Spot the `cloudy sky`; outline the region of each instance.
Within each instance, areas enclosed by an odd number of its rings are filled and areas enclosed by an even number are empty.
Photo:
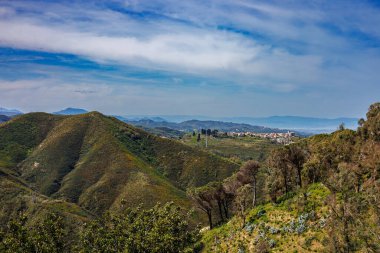
[[[0,5],[0,106],[28,111],[54,111],[67,107],[79,107],[111,114],[130,115],[175,115],[246,116],[294,115],[325,117],[363,117],[369,105],[380,100],[380,3],[375,1],[323,0],[298,1],[212,0],[179,0],[72,1],[11,1],[1,0]]]

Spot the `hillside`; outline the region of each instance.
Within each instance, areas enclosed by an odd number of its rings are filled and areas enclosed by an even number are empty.
[[[69,226],[75,223],[83,222],[93,217],[92,215],[75,204],[60,200],[55,200],[41,194],[31,189],[26,182],[11,174],[12,172],[4,168],[0,168],[0,200],[1,205],[0,216],[0,225],[5,223],[18,212],[25,212],[28,216],[33,218],[28,222],[31,223],[36,222],[45,214],[55,212],[66,217],[66,221]]]
[[[306,191],[309,197],[308,208],[303,209],[304,199],[302,194],[294,194],[294,196],[275,203],[269,203],[258,206],[248,211],[246,215],[246,222],[243,224],[240,217],[236,216],[227,223],[203,234],[203,241],[205,245],[203,252],[323,252],[324,244],[326,241],[327,231],[326,222],[329,215],[328,208],[324,203],[327,199],[330,192],[326,187],[321,184],[312,184]],[[312,209],[313,206],[317,207]]]
[[[62,116],[43,113],[32,113],[19,116],[0,126],[0,166],[8,169],[27,184],[38,192],[54,199],[63,199],[76,204],[85,209],[97,213],[102,213],[107,210],[119,210],[122,205],[135,206],[142,204],[149,208],[158,202],[173,201],[182,206],[191,207],[185,193],[186,188],[192,186],[200,186],[214,180],[220,180],[230,175],[237,169],[237,165],[217,157],[184,145],[178,142],[151,135],[144,131],[126,124],[114,118],[95,112],[73,116]]]
[[[380,252],[379,242],[380,232],[379,226],[380,214],[380,204],[379,200],[380,188],[379,166],[380,162],[380,102],[370,106],[366,120],[360,119],[359,128],[355,131],[343,127],[331,134],[316,135],[273,150],[264,163],[248,163],[240,168],[235,175],[218,184],[211,184],[197,191],[195,197],[202,198],[213,211],[214,220],[219,221],[219,226],[203,233],[204,252]],[[233,207],[234,217],[225,222],[222,211],[217,209],[219,203],[228,203]]]
[[[252,137],[248,136],[244,137],[235,137],[229,136],[217,137],[209,136],[207,140],[207,149],[205,146],[205,135],[202,135],[199,143],[197,140],[197,135],[193,136],[191,134],[187,134],[182,137],[180,141],[185,144],[205,151],[213,153],[217,155],[236,162],[241,163],[250,160],[256,160],[261,162],[265,160],[270,153],[270,151],[279,146],[279,144],[267,139],[258,137]]]

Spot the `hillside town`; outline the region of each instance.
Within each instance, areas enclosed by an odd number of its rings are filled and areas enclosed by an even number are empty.
[[[295,137],[295,133],[289,131],[285,133],[265,133],[245,132],[227,132],[227,135],[231,137],[247,137],[245,136],[253,137],[257,137],[269,139],[278,143],[283,144],[288,144],[292,143],[292,137]]]

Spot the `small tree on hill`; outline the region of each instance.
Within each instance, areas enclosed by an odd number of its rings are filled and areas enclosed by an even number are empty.
[[[256,206],[257,194],[257,175],[259,171],[260,167],[260,164],[255,161],[251,160],[247,162],[239,169],[239,170],[237,174],[237,178],[243,185],[248,183],[251,187],[253,196],[252,199],[252,206]]]
[[[206,213],[208,218],[210,229],[214,228],[213,227],[212,217],[213,205],[213,200],[214,200],[212,192],[210,188],[206,186],[190,189],[187,192],[188,196],[191,198],[198,208]]]

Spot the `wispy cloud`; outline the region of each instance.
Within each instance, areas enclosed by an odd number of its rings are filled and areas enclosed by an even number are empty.
[[[333,104],[338,94],[361,94],[363,85],[369,91],[368,98],[372,98],[373,91],[379,91],[378,85],[380,78],[377,69],[380,64],[380,30],[377,25],[380,21],[380,9],[366,1],[312,1],[308,2],[286,1],[257,1],[235,0],[186,1],[166,0],[144,1],[129,0],[125,1],[76,1],[69,3],[65,1],[6,1],[0,3],[0,46],[4,47],[60,54],[69,54],[108,66],[118,66],[115,72],[100,70],[102,76],[107,75],[105,87],[115,89],[114,83],[144,90],[152,89],[149,82],[158,84],[164,80],[150,79],[148,72],[152,71],[169,73],[165,81],[175,84],[175,91],[166,90],[173,102],[188,88],[186,78],[213,83],[207,88],[209,93],[217,88],[224,90],[218,93],[220,99],[229,91],[223,86],[226,82],[235,87],[242,97],[248,94],[257,98],[270,114],[276,107],[269,104],[270,99],[261,99],[257,94],[271,94],[273,99],[278,99],[278,94],[293,94],[298,96],[288,96],[289,102],[283,101],[284,108],[293,109],[294,100],[300,103],[307,102],[317,104],[320,100],[312,97],[327,96],[326,106]],[[90,71],[80,72],[66,69],[67,73],[54,72],[54,79],[67,84],[68,79],[83,86],[83,79],[90,79],[88,87],[72,90],[67,86],[49,84],[56,89],[64,86],[66,92],[73,92],[90,102],[90,97],[98,94],[92,86],[99,82]],[[20,80],[26,83],[1,83],[8,97],[16,96],[13,92],[23,85],[34,85],[32,80]],[[130,76],[130,72],[124,70],[131,67],[140,68],[144,74]],[[45,70],[24,64],[26,70],[40,74]],[[30,58],[26,60],[32,65],[38,61]],[[248,106],[257,105],[251,102],[241,99]],[[0,63],[6,68],[10,68],[9,62]],[[369,103],[366,99],[359,109],[364,111],[364,103]],[[153,101],[151,96],[144,95],[147,100]],[[67,74],[79,77],[76,81]],[[51,69],[45,61],[46,69]],[[16,56],[6,55],[10,59]],[[313,95],[307,99],[308,93]]]

